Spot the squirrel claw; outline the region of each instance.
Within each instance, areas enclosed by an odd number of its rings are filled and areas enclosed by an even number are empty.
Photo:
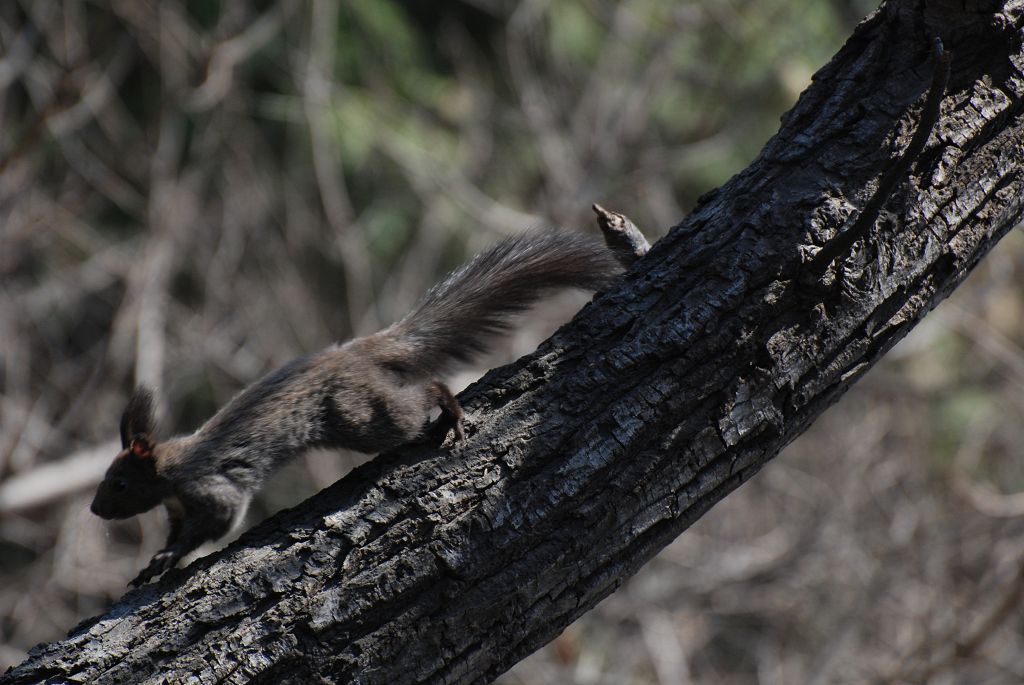
[[[146,583],[150,580],[161,575],[174,566],[180,558],[181,555],[174,550],[170,549],[164,549],[156,553],[150,562],[128,585],[132,587],[138,587]]]
[[[466,437],[463,420],[460,417],[454,421],[449,415],[443,414],[434,421],[429,424],[419,438],[413,441],[415,443],[420,443],[440,448],[445,443],[448,438],[450,431],[454,431],[454,435],[452,439],[453,444],[457,442],[464,441]]]
[[[142,571],[132,580],[128,583],[129,587],[137,588],[148,582],[155,574],[150,571],[149,567],[148,567]]]

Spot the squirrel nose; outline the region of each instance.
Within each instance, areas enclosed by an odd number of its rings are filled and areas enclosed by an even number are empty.
[[[92,513],[102,518],[105,518],[100,505],[95,498],[90,505],[90,509]]]

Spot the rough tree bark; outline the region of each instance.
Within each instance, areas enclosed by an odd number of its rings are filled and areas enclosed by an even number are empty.
[[[453,449],[410,448],[380,457],[296,508],[273,517],[224,550],[125,597],[105,615],[80,624],[66,640],[38,648],[1,682],[263,682],[452,683],[487,682],[557,634],[779,452],[958,284],[989,248],[1019,221],[1023,172],[1021,0],[994,2],[892,0],[859,26],[837,56],[822,70],[753,164],[711,195],[631,270],[621,285],[605,293],[529,358],[491,373],[464,394],[471,437]],[[952,55],[951,69],[932,52],[936,36]]]

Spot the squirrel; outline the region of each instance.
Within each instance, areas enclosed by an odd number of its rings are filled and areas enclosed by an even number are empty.
[[[429,423],[429,411],[438,406],[442,441],[453,429],[455,442],[465,438],[462,408],[450,389],[437,378],[486,349],[487,341],[510,326],[510,316],[526,309],[550,289],[569,287],[596,290],[606,285],[622,270],[612,253],[599,244],[575,234],[541,230],[508,238],[472,259],[429,290],[408,315],[384,330],[295,359],[244,388],[194,433],[156,442],[152,392],[143,387],[135,390],[119,422],[122,446],[98,487],[90,511],[105,519],[125,519],[164,504],[171,524],[166,544],[130,584],[137,587],[170,569],[202,543],[222,537],[240,522],[252,497],[276,468],[310,448],[346,448],[370,454],[421,438]]]

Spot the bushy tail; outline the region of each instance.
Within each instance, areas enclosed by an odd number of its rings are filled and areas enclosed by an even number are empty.
[[[622,270],[606,246],[574,233],[549,231],[535,231],[507,238],[448,275],[444,280],[430,289],[410,313],[380,334],[401,350],[397,357],[417,372],[432,374],[443,372],[455,363],[467,361],[475,354],[483,351],[488,338],[508,328],[511,315],[525,310],[548,291],[558,288],[575,288],[595,290],[605,285]]]

